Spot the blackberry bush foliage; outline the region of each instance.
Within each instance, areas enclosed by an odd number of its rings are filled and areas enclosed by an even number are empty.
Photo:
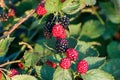
[[[104,0],[8,0],[0,0],[0,80],[120,80],[120,22],[120,0],[108,0],[110,1]]]

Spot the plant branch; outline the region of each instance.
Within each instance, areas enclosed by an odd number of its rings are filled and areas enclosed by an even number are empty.
[[[22,18],[15,24],[13,26],[8,32],[1,37],[2,38],[9,36],[14,30],[15,30],[24,22],[30,17],[34,14],[35,10],[36,9],[31,10],[29,13],[29,15],[25,16],[27,17]]]
[[[21,60],[17,60],[15,61],[7,62],[0,65],[0,67],[3,67],[7,65],[17,63],[21,62]]]

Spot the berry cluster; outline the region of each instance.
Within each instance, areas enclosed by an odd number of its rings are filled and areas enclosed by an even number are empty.
[[[55,48],[58,54],[59,53],[66,53],[66,57],[61,59],[60,63],[59,64],[61,68],[65,69],[69,69],[71,65],[71,61],[76,61],[78,58],[78,52],[73,48],[68,48],[68,42],[66,38],[65,40],[66,36],[66,32],[65,29],[67,29],[69,25],[69,18],[68,18],[65,16],[57,18],[56,17],[54,14],[50,14],[48,17],[48,18],[44,27],[44,37],[47,39],[51,38],[52,36],[56,38],[56,42],[55,47],[57,48]],[[82,61],[78,62],[77,68],[77,72],[81,74],[83,74],[87,72],[88,68],[88,63],[84,60],[80,60]],[[50,61],[47,61],[46,64],[54,68],[56,67],[56,64]],[[55,22],[57,21],[58,23]]]
[[[66,57],[61,59],[61,60],[59,64],[60,67],[64,69],[69,69],[71,65],[71,61],[76,61],[78,58],[78,52],[73,48],[68,48],[68,42],[66,38],[66,30],[64,29],[68,29],[68,27],[70,23],[69,18],[65,16],[60,17],[58,14],[58,16],[53,14],[52,12],[51,14],[49,14],[44,27],[43,30],[44,37],[47,39],[51,38],[52,36],[55,37],[56,41],[55,48],[57,53],[66,53]],[[88,68],[88,63],[84,60],[82,60],[78,62],[77,68],[77,72],[81,74],[85,74],[87,72]],[[41,16],[47,13],[47,9],[46,11],[44,4],[46,3],[44,1],[42,2],[37,6],[36,13]],[[48,60],[45,63],[45,64],[54,68],[56,68],[57,65],[55,63]],[[66,1],[65,0],[61,0],[62,3]]]
[[[66,69],[70,68],[71,64],[71,61],[76,61],[78,57],[78,52],[73,48],[68,48],[66,51],[66,58],[61,59],[60,64],[61,68]],[[64,67],[68,66],[67,67],[67,68]],[[62,66],[61,67],[61,65],[62,65]]]
[[[56,18],[58,17],[56,16],[55,15],[51,13],[48,17],[48,18],[45,25],[43,30],[44,36],[47,40],[48,39],[52,37],[52,36],[56,38],[56,46],[55,44],[56,48],[56,51],[59,53],[65,52],[68,47],[68,43],[66,39],[65,40],[66,36],[66,32],[65,29],[68,28],[69,23],[69,19],[68,18],[64,16],[60,18]]]
[[[88,70],[88,65],[87,61],[83,60],[80,60],[77,65],[76,69],[78,73],[82,74],[86,74],[86,73]],[[65,69],[69,69],[71,65],[71,59],[67,57],[66,58],[62,58],[59,64],[61,68]]]

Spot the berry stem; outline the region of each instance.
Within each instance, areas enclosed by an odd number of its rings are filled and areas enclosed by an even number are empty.
[[[92,8],[94,12],[94,13],[102,25],[106,24],[105,23],[96,10],[96,9],[92,4]]]
[[[31,45],[25,42],[19,42],[19,45],[26,45],[33,53],[33,49]]]
[[[7,65],[17,63],[21,62],[21,60],[17,60],[15,61],[7,62],[3,64],[0,65],[0,67],[3,67]]]
[[[15,24],[14,25],[8,32],[1,37],[2,38],[9,36],[13,31],[14,31],[24,22],[30,17],[34,14],[35,10],[36,9],[31,10],[29,13],[29,15],[25,16],[27,17],[22,18]]]
[[[61,18],[64,14],[61,12],[63,11],[59,11]]]

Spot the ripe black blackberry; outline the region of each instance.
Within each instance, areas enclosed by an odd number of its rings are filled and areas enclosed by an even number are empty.
[[[58,18],[58,23],[60,23],[66,30],[68,27],[70,22],[68,17],[64,16],[60,18]]]
[[[43,32],[44,32],[44,37],[47,39],[51,38],[52,34],[51,36],[52,32],[52,29],[55,24],[56,18],[54,15],[55,14],[50,14],[47,19],[46,24],[45,24]]]
[[[68,48],[68,41],[65,39],[57,39],[56,44],[56,51],[59,53],[65,52]]]
[[[46,28],[44,27],[43,33],[44,31],[44,36],[47,40],[48,39],[52,37],[52,33]]]

